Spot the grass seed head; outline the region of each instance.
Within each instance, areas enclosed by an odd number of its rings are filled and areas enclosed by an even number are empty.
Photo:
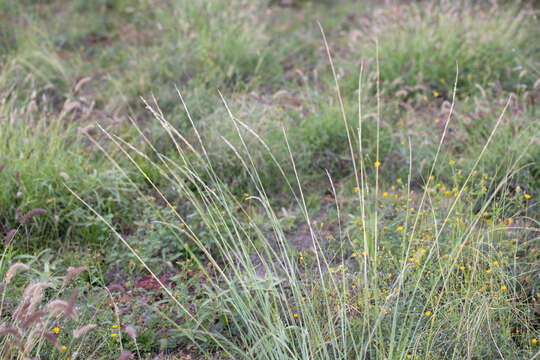
[[[54,344],[56,348],[60,351],[62,351],[62,348],[58,342],[54,334],[46,332],[44,332],[43,335],[43,337],[53,344]]]
[[[22,263],[15,263],[9,268],[5,276],[5,281],[7,285],[15,275],[17,271],[22,270],[28,270],[29,268],[28,266]]]
[[[98,325],[95,324],[89,324],[73,331],[73,337],[77,339],[93,329]]]
[[[69,267],[67,271],[67,275],[65,277],[63,281],[63,286],[66,286],[73,278],[77,276],[81,273],[87,270],[88,270],[88,266],[82,266],[80,267],[75,267],[77,268],[71,267]]]
[[[133,354],[131,352],[127,351],[123,351],[118,358],[118,360],[124,360],[131,359],[133,358]]]
[[[75,302],[77,298],[78,292],[78,287],[74,288],[70,296],[70,298],[66,307],[64,310],[64,319],[66,319],[70,317],[76,321],[78,320],[78,315],[75,308]]]
[[[24,225],[35,216],[42,215],[40,214],[45,214],[46,212],[44,209],[40,208],[34,208],[27,212],[20,220],[20,224],[23,225]]]
[[[16,235],[17,231],[16,229],[11,229],[6,235],[4,242],[4,244],[6,247],[9,246],[9,245],[14,237]]]
[[[56,299],[47,304],[47,307],[50,311],[52,316],[64,311],[68,306],[68,304],[65,300]]]
[[[33,323],[42,321],[41,320],[41,317],[46,314],[45,313],[44,311],[39,311],[35,312],[29,316],[22,322],[21,327],[23,329],[25,329],[32,325]]]
[[[129,335],[132,340],[136,341],[136,336],[137,338],[136,332],[134,328],[128,325],[128,326],[125,327],[125,332]]]

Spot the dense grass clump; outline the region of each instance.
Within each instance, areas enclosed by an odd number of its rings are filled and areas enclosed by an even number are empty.
[[[509,216],[504,206],[524,204],[527,212],[530,195],[524,189],[508,194],[508,183],[518,162],[510,163],[496,189],[487,190],[488,176],[478,176],[477,166],[483,158],[502,119],[501,115],[471,168],[460,178],[443,183],[432,175],[440,163],[441,142],[428,169],[428,176],[420,191],[411,189],[410,179],[397,179],[392,187],[381,187],[378,181],[381,159],[375,155],[374,162],[369,161],[351,145],[354,164],[358,166],[355,188],[348,191],[353,201],[337,194],[331,176],[329,184],[336,211],[323,217],[336,225],[327,229],[316,224],[315,215],[308,206],[297,168],[293,148],[287,143],[295,181],[287,182],[286,166],[270,155],[288,185],[305,221],[308,241],[295,246],[295,237],[283,228],[277,214],[273,209],[245,139],[251,136],[264,145],[264,141],[254,131],[238,132],[241,151],[225,140],[242,165],[255,190],[252,194],[234,195],[213,169],[202,142],[198,160],[207,163],[204,176],[179,145],[185,140],[179,133],[169,132],[182,160],[177,162],[158,155],[160,161],[151,163],[192,206],[194,214],[186,216],[171,208],[182,226],[174,226],[181,236],[191,240],[195,250],[189,251],[209,284],[200,293],[209,301],[195,314],[170,295],[187,321],[178,330],[190,341],[197,341],[201,351],[220,351],[234,358],[340,358],[430,356],[437,358],[473,356],[477,357],[531,355],[534,350],[521,336],[518,342],[510,334],[527,333],[530,339],[536,338],[535,321],[527,310],[536,295],[530,295],[534,286],[525,274],[538,256],[527,245],[529,220],[518,213]],[[230,112],[230,120],[238,130],[244,124]],[[486,198],[478,211],[472,204],[485,194]],[[504,204],[493,199],[500,190],[505,196]],[[162,125],[168,127],[167,119],[157,116]],[[189,221],[195,213],[200,222]],[[349,220],[342,215],[344,211],[355,220]],[[448,132],[445,126],[442,141]]]

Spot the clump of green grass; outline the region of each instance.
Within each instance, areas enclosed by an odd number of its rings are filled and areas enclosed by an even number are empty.
[[[537,256],[534,248],[523,248],[507,237],[532,238],[527,217],[523,215],[528,205],[509,219],[495,207],[486,219],[486,210],[517,169],[516,160],[503,172],[504,176],[477,212],[470,201],[488,190],[472,188],[477,166],[485,155],[503,118],[499,117],[464,180],[445,185],[434,177],[452,116],[453,103],[424,183],[419,191],[411,188],[411,161],[407,179],[399,179],[390,191],[383,191],[379,173],[385,164],[380,152],[380,112],[376,124],[374,158],[366,157],[361,129],[365,120],[360,101],[357,131],[348,130],[349,120],[343,118],[352,161],[355,188],[344,191],[345,203],[352,203],[346,212],[357,219],[352,225],[345,220],[337,186],[328,171],[329,193],[336,209],[333,232],[329,234],[315,228],[291,142],[284,131],[289,163],[279,162],[262,137],[235,117],[225,101],[232,126],[241,141],[236,145],[224,139],[250,179],[255,191],[240,197],[216,174],[205,145],[199,136],[198,151],[155,109],[149,108],[168,133],[180,161],[156,152],[157,160],[150,163],[190,205],[200,222],[190,220],[194,215],[181,213],[156,186],[156,190],[180,222],[175,232],[195,245],[199,254],[190,253],[208,282],[202,294],[208,302],[195,312],[176,298],[151,270],[147,268],[182,312],[183,327],[171,319],[171,324],[188,341],[197,343],[202,353],[218,351],[233,358],[362,358],[455,357],[532,356],[538,334],[530,308],[537,297],[528,291],[534,286],[523,274],[529,272]],[[304,218],[310,251],[298,253],[276,215],[247,141],[251,136],[267,151]],[[130,160],[133,149],[109,134],[110,138]],[[116,233],[138,260],[142,260],[120,234]],[[288,171],[292,172],[294,181],[289,181]],[[515,199],[520,205],[523,194]],[[192,123],[198,138],[197,125]],[[517,220],[519,227],[511,226]]]
[[[3,232],[20,226],[18,216],[34,208],[44,209],[46,214],[27,222],[21,229],[27,235],[28,245],[35,246],[38,239],[41,244],[53,244],[56,240],[69,239],[75,242],[81,240],[98,243],[107,239],[108,231],[79,206],[71,197],[63,184],[68,184],[87,194],[94,193],[94,204],[105,211],[118,212],[125,203],[119,196],[121,192],[129,193],[130,189],[124,186],[113,170],[107,170],[103,161],[96,160],[96,156],[85,144],[84,137],[76,121],[90,111],[84,103],[73,100],[65,100],[60,112],[51,114],[55,107],[46,86],[42,84],[30,74],[21,79],[13,76],[19,72],[15,69],[10,73],[4,71],[0,77],[3,101],[0,105],[0,146],[3,150],[0,159],[1,170],[0,177],[3,185],[0,191],[0,217],[2,221],[0,226]]]

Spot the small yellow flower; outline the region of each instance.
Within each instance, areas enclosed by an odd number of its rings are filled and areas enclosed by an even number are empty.
[[[429,310],[425,312],[425,316],[429,316],[427,317],[431,316],[431,312]]]
[[[383,192],[382,196],[385,197],[389,196],[388,195],[388,193],[387,192]]]
[[[294,318],[298,318],[298,313],[294,313],[293,316]]]
[[[460,270],[465,270],[465,267],[464,266],[460,266]]]
[[[301,261],[305,260],[304,259],[303,256],[300,256],[299,259]]]
[[[366,251],[362,251],[361,255],[362,253],[362,256],[366,256],[367,252],[366,254]]]
[[[117,334],[116,333],[112,333],[111,336],[111,337],[116,338],[117,336]]]
[[[353,253],[352,254],[353,259],[354,258],[357,257],[357,253],[355,252]]]
[[[488,268],[486,271],[487,274],[490,274],[491,272],[490,268],[489,270]]]
[[[531,195],[527,193],[524,194],[525,199],[529,200],[531,197]]]
[[[111,325],[113,326],[111,327],[115,329],[119,327],[118,326],[117,324],[113,324],[115,325]]]
[[[501,288],[502,291],[505,291],[507,289],[505,285],[502,285]]]
[[[396,181],[399,185],[402,181],[399,177]]]
[[[449,165],[454,165],[455,163],[455,161],[454,160],[450,160],[449,163]]]
[[[493,265],[497,266],[498,264],[499,266],[499,263],[496,259],[493,263]]]
[[[382,164],[378,161],[376,161],[374,164],[375,167],[378,167]]]
[[[355,187],[354,190],[355,193],[358,193],[359,191],[359,187]]]
[[[55,327],[53,330],[54,333],[57,334],[61,331],[60,330],[58,327]]]
[[[535,338],[534,338],[531,340],[532,344],[536,344],[537,343],[537,339]]]
[[[407,359],[411,359],[413,357],[411,355],[407,355]]]
[[[354,289],[357,287],[353,284],[352,286],[351,284],[351,288]]]
[[[440,96],[439,95],[439,94],[436,90],[434,93],[433,91],[433,96],[436,97]]]
[[[399,226],[395,229],[398,231],[402,231],[403,229],[403,227],[401,226]]]
[[[435,123],[439,123],[440,121],[440,119],[439,118],[435,118],[434,121]]]
[[[448,197],[451,193],[448,189],[446,192],[445,190],[445,193]]]
[[[64,351],[68,348],[64,345],[62,345],[61,348],[62,351]]]
[[[391,187],[391,190],[395,190],[395,186],[393,184]]]

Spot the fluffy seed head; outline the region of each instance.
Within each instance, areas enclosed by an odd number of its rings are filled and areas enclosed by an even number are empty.
[[[132,340],[136,341],[136,336],[137,338],[136,332],[134,328],[128,325],[128,326],[125,327],[125,332],[129,335]]]
[[[35,216],[43,214],[47,213],[46,212],[44,209],[40,208],[34,208],[27,212],[20,220],[20,224],[23,225],[24,225],[31,219]]]
[[[73,318],[76,322],[78,319],[78,315],[75,308],[75,302],[77,298],[78,292],[78,287],[74,288],[71,294],[69,299],[68,304],[64,310],[64,319],[66,319],[69,317]]]
[[[98,325],[95,324],[89,324],[73,331],[73,335],[76,339],[80,337],[86,333],[93,329]]]
[[[69,267],[67,271],[67,275],[65,277],[63,281],[63,286],[65,286],[75,277],[84,271],[88,270],[88,266],[83,266],[79,267]]]
[[[47,304],[47,307],[50,311],[52,316],[64,311],[68,306],[68,302],[58,299],[56,299]]]
[[[4,244],[6,247],[9,246],[10,243],[14,236],[16,235],[17,231],[16,229],[11,229],[6,235],[4,242]]]
[[[44,332],[43,335],[43,337],[49,341],[53,344],[54,344],[56,348],[60,351],[62,351],[62,349],[55,336],[51,333]]]
[[[17,271],[22,270],[28,270],[29,268],[28,266],[22,263],[15,263],[9,268],[5,276],[5,280],[6,284],[10,284],[9,283],[14,276]]]
[[[11,335],[12,339],[14,345],[18,347],[20,345],[20,341],[21,335],[17,329],[12,327],[7,328],[2,325],[0,328],[0,336],[9,335]]]
[[[133,354],[131,352],[127,351],[123,351],[119,357],[118,356],[118,360],[124,360],[131,359],[133,358]]]
[[[21,327],[23,329],[25,329],[31,325],[35,322],[39,322],[41,321],[41,317],[46,313],[43,311],[37,311],[29,316],[22,322]]]

